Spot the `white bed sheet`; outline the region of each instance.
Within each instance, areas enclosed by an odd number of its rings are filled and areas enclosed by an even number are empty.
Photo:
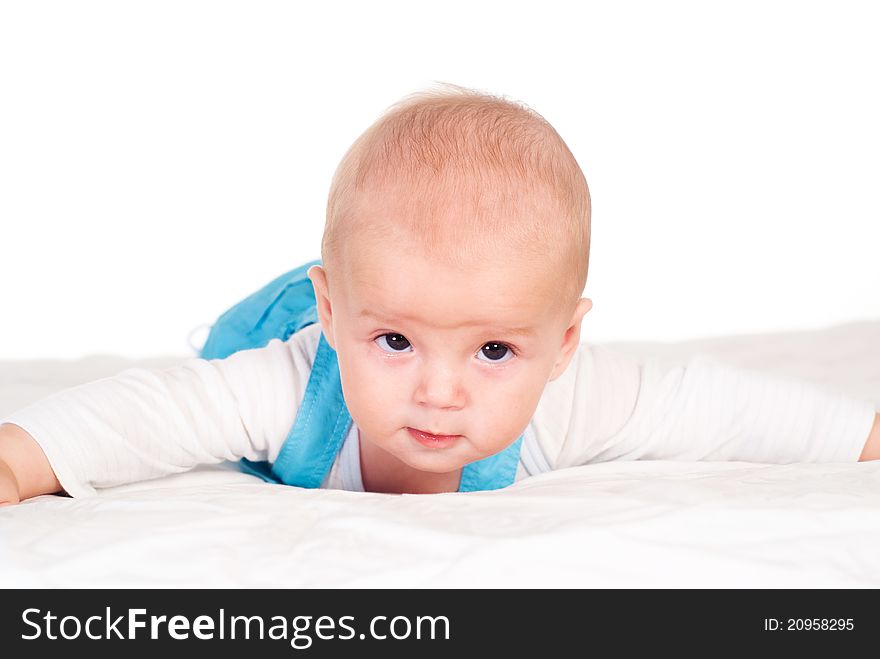
[[[700,587],[880,587],[880,462],[772,465],[737,462],[634,461],[594,464],[548,473],[522,481],[502,491],[403,496],[274,486],[221,465],[165,478],[108,489],[89,499],[43,496],[0,510],[0,586],[7,587]],[[880,409],[880,321],[864,321],[816,331],[714,338],[680,343],[605,343],[614,349],[679,362],[696,351],[745,368],[798,376],[873,402]],[[9,412],[53,391],[137,365],[163,368],[180,362],[184,356],[134,361],[108,355],[73,361],[0,362],[0,415]]]

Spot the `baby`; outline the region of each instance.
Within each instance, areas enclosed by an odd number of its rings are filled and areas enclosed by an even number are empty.
[[[580,343],[581,322],[593,304],[581,296],[587,278],[590,237],[590,196],[584,175],[563,140],[546,120],[523,104],[452,85],[410,96],[393,106],[357,139],[338,166],[330,189],[320,263],[307,268],[317,321],[261,345],[215,359],[195,358],[167,370],[137,368],[59,392],[9,415],[0,426],[0,503],[63,491],[74,497],[93,495],[96,489],[185,471],[199,464],[233,460],[267,480],[310,487],[413,494],[496,489],[541,472],[608,460],[660,459],[771,462],[838,462],[880,459],[880,415],[871,405],[795,380],[744,371],[696,356],[683,366],[664,366]]]

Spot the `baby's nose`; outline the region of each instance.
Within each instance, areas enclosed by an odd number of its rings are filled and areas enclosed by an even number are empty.
[[[460,373],[456,369],[439,366],[428,366],[423,373],[416,394],[417,403],[440,409],[459,409],[463,407],[465,399],[465,392]]]

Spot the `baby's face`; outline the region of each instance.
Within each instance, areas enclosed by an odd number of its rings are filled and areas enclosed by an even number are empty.
[[[580,321],[591,305],[589,299],[581,299],[574,313],[559,308],[559,278],[549,267],[539,274],[525,269],[507,254],[489,259],[466,271],[429,261],[422,255],[393,242],[361,248],[350,256],[350,271],[333,274],[331,297],[323,268],[314,266],[309,273],[316,290],[320,320],[326,341],[336,350],[345,402],[365,441],[370,442],[417,470],[444,474],[501,451],[519,437],[531,418],[546,384],[564,372],[580,339]],[[461,436],[443,446],[426,446],[413,437],[410,428],[437,434]]]

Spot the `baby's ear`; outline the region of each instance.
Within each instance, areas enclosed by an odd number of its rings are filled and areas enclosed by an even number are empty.
[[[333,341],[332,322],[332,312],[326,275],[326,271],[320,265],[314,265],[307,270],[307,275],[311,281],[314,289],[316,301],[316,309],[323,332],[328,343],[335,349],[335,342]]]
[[[565,371],[575,353],[580,342],[581,324],[584,316],[589,312],[592,307],[592,301],[588,298],[581,298],[577,304],[569,325],[566,329],[563,336],[563,340],[557,360],[551,372],[548,382],[556,379]]]
[[[320,265],[312,265],[307,271],[307,275],[311,281],[316,294],[316,299],[320,295],[327,296],[327,286],[326,273]]]

